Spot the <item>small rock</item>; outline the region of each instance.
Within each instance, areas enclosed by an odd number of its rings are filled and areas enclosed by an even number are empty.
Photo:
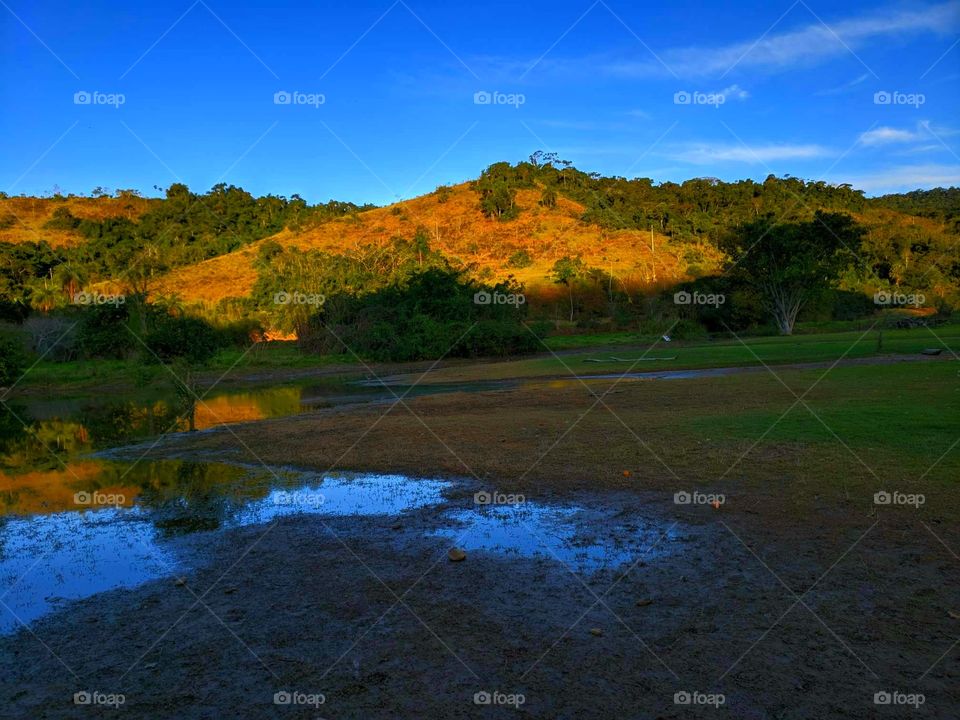
[[[598,637],[601,637],[603,634],[603,630],[600,628],[591,628],[589,631],[591,635]]]
[[[952,618],[956,620],[960,620],[960,613],[950,610],[949,612],[948,610],[948,615]]]
[[[448,557],[450,561],[454,562],[458,562],[462,561],[466,559],[466,555],[465,551],[459,548],[451,548],[448,552]]]
[[[653,600],[649,598],[643,598],[645,599],[640,599],[636,601],[636,606],[641,607],[650,606],[653,602]]]
[[[396,523],[391,526],[391,530],[397,531],[402,529],[402,523]]]
[[[181,587],[186,585],[186,578],[182,577],[179,577],[175,579],[175,586]]]

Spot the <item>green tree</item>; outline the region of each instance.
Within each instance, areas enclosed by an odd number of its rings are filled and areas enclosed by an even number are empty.
[[[556,261],[551,272],[551,277],[556,284],[560,284],[567,287],[569,300],[569,318],[572,323],[575,309],[574,298],[574,286],[577,280],[583,276],[584,272],[584,265],[580,257],[573,258],[566,256]]]
[[[22,343],[19,337],[11,333],[0,333],[0,387],[6,387],[17,381],[21,375],[26,361],[26,357]]]
[[[783,335],[792,335],[797,316],[809,300],[834,284],[842,271],[851,263],[860,245],[864,232],[849,215],[818,211],[811,222],[780,224],[770,216],[745,226],[726,241],[725,248],[732,258],[731,272],[757,289],[764,301],[765,307]]]

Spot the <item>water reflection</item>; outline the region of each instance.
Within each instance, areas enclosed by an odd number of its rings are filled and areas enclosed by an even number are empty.
[[[110,473],[125,473],[140,484],[136,507],[89,508],[81,512],[57,512],[26,518],[0,519],[0,633],[11,631],[58,608],[66,602],[116,588],[134,587],[146,581],[176,574],[184,567],[174,537],[182,534],[262,523],[293,514],[320,513],[327,515],[397,515],[412,509],[440,503],[448,483],[437,480],[415,480],[397,475],[329,475],[247,468],[215,464],[162,461],[127,465],[111,463]]]
[[[590,571],[630,564],[641,558],[659,557],[671,551],[671,540],[677,535],[670,530],[665,533],[661,525],[636,519],[626,528],[591,522],[591,511],[582,507],[566,505],[547,505],[527,502],[517,505],[482,506],[474,509],[449,511],[446,516],[453,521],[453,526],[440,529],[436,534],[450,539],[464,549],[487,551],[524,558],[537,557],[559,562],[579,571]],[[603,527],[603,534],[593,534],[593,527]]]
[[[84,509],[84,504],[75,502],[74,495],[79,492],[99,492],[123,496],[122,505],[130,505],[145,491],[151,500],[166,487],[189,487],[205,483],[190,475],[199,471],[187,464],[140,464],[132,471],[128,467],[89,457],[95,451],[150,439],[169,432],[207,429],[217,425],[258,420],[300,413],[306,406],[302,401],[303,387],[281,387],[217,395],[193,405],[173,397],[143,395],[23,401],[9,407],[0,407],[0,515],[28,515]]]
[[[76,399],[38,400],[0,409],[0,632],[9,632],[73,600],[183,572],[182,536],[265,522],[301,512],[335,515],[398,515],[408,510],[442,504],[449,482],[390,475],[335,475],[169,459],[133,462],[90,456],[97,451],[156,437],[164,433],[290,415],[323,406],[394,398],[381,387],[361,387],[340,381],[218,394],[192,408],[174,398],[134,395]],[[468,549],[554,558],[584,570],[627,563],[658,540],[653,525],[618,528],[594,522],[585,508],[528,504],[521,507],[490,507],[479,510],[447,510],[442,517],[449,525],[434,535],[452,540],[471,527],[463,545]],[[454,385],[414,389],[414,394],[487,389],[482,386]],[[585,536],[594,525],[607,528],[604,536]]]

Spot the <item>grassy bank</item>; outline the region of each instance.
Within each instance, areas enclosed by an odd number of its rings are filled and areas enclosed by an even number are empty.
[[[939,348],[945,355],[960,354],[960,325],[950,325],[935,329],[885,330],[871,330],[785,337],[746,337],[707,341],[665,341],[660,338],[642,338],[634,335],[634,342],[615,348],[608,347],[559,351],[550,337],[545,345],[558,355],[549,354],[517,360],[438,369],[421,382],[447,382],[532,377],[568,376],[573,372],[580,375],[622,373],[629,369],[636,372],[743,366],[776,365],[833,361],[842,358],[864,358],[888,355],[916,355],[928,348]],[[607,345],[603,336],[592,336],[597,345]]]
[[[888,330],[872,330],[798,335],[790,337],[769,336],[666,342],[658,337],[646,337],[633,333],[592,334],[546,338],[541,354],[507,361],[475,362],[448,359],[404,364],[362,363],[353,354],[321,356],[302,353],[293,342],[274,342],[248,350],[232,349],[221,351],[212,361],[197,369],[200,384],[281,382],[303,376],[311,371],[365,375],[372,369],[380,377],[431,368],[431,372],[419,381],[425,383],[544,377],[617,373],[631,369],[635,372],[818,362],[889,355],[915,355],[927,348],[941,348],[944,354],[960,354],[960,325],[949,325],[934,329]],[[15,389],[17,393],[58,392],[75,395],[96,390],[127,391],[170,384],[170,372],[159,365],[147,365],[131,360],[87,360],[67,362],[41,361],[32,367]]]
[[[702,488],[724,492],[741,509],[747,506],[775,512],[821,513],[840,509],[845,517],[859,518],[876,511],[872,495],[879,490],[926,493],[929,502],[955,492],[960,455],[954,444],[960,435],[960,418],[955,411],[960,392],[954,363],[937,362],[843,367],[830,370],[787,370],[683,381],[589,381],[589,389],[577,380],[533,384],[511,391],[442,395],[409,399],[389,410],[378,406],[286,418],[178,440],[194,450],[226,452],[248,461],[354,470],[476,477],[506,492],[523,492],[533,497],[560,492],[608,489],[675,491]],[[609,390],[599,405],[595,399]]]

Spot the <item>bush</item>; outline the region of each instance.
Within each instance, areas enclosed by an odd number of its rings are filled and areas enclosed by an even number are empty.
[[[202,320],[195,318],[166,315],[156,315],[152,322],[152,326],[145,338],[145,343],[152,353],[162,361],[167,362],[181,358],[196,364],[204,363],[212,358],[222,345],[222,339],[214,328]]]
[[[445,356],[469,357],[509,355],[536,350],[537,340],[522,324],[525,304],[496,302],[497,298],[516,294],[518,288],[503,284],[488,288],[465,280],[455,271],[433,268],[412,275],[406,280],[361,296],[343,294],[328,298],[321,312],[311,317],[299,340],[304,349],[325,354],[351,352],[377,360],[404,361],[439,358]]]
[[[26,355],[21,338],[11,332],[0,332],[0,387],[6,387],[16,382],[22,374],[26,364]]]
[[[503,320],[483,320],[477,322],[459,342],[450,354],[462,357],[477,357],[513,355],[534,352],[541,348],[538,338],[529,330],[520,324]]]
[[[55,209],[50,219],[42,226],[46,229],[63,230],[73,230],[79,227],[80,223],[79,219],[72,215],[69,209],[65,207],[60,207]]]
[[[833,294],[832,318],[836,320],[853,320],[871,316],[876,312],[877,308],[873,298],[861,292],[856,292],[836,290]]]
[[[60,362],[76,359],[77,351],[77,331],[75,322],[64,317],[36,315],[27,319],[23,324],[23,329],[29,338],[31,350],[45,359]]]
[[[532,258],[526,250],[521,249],[512,254],[509,258],[507,264],[509,268],[519,269],[528,267],[533,264]]]
[[[77,329],[77,345],[82,355],[88,358],[123,359],[139,344],[126,326],[129,316],[127,304],[114,305],[106,304],[84,308]]]

